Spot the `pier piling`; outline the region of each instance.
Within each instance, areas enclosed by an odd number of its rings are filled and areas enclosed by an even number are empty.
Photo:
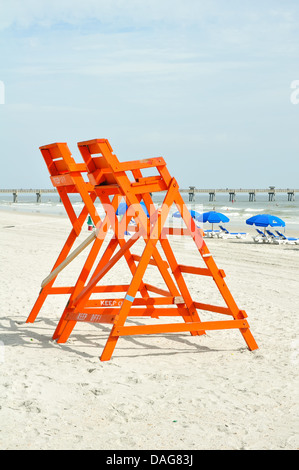
[[[195,186],[189,186],[189,202],[193,202],[195,199]]]
[[[295,201],[295,191],[293,190],[289,191],[288,191],[287,195],[288,197],[288,201]]]
[[[209,194],[209,201],[211,202],[216,201],[216,191],[214,190],[215,191],[210,191]]]
[[[229,193],[229,201],[231,202],[235,202],[236,198],[236,194],[235,190],[230,190]]]
[[[269,191],[268,194],[269,198],[269,202],[271,202],[275,201],[275,190],[271,190],[273,191]]]

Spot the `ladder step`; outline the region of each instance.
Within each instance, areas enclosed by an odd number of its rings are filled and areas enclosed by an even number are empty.
[[[180,265],[182,264],[178,265],[181,272],[193,274],[209,276],[213,276],[212,275],[209,269],[205,268],[182,265]]]
[[[136,254],[132,254],[132,256],[135,262],[136,261],[140,261],[141,258],[142,257]],[[155,260],[151,258],[148,264],[155,266],[157,266],[157,264]],[[169,264],[165,261],[163,260],[164,265],[167,269],[169,268]]]

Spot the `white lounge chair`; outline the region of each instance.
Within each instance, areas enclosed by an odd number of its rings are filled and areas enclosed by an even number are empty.
[[[266,230],[266,232],[269,238],[270,243],[281,244],[286,242],[281,238],[280,237],[275,235],[274,233],[269,230]]]
[[[204,233],[206,237],[211,238],[219,238],[220,232],[220,230],[212,230],[208,229],[210,230],[204,230]]]
[[[270,237],[265,234],[265,233],[258,229],[255,230],[258,232],[257,235],[256,235],[252,237],[255,243],[270,243]]]
[[[245,232],[230,232],[224,227],[219,225],[220,228],[223,233],[222,236],[224,238],[236,238],[240,239],[241,238],[245,238],[247,237],[247,233]]]
[[[293,237],[287,237],[282,233],[280,231],[276,230],[276,232],[281,239],[285,241],[286,244],[299,244],[299,238]]]

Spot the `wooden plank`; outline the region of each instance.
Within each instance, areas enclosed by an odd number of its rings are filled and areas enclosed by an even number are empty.
[[[135,262],[136,261],[140,261],[141,256],[140,256],[136,254],[132,254],[132,256]],[[148,264],[155,266],[157,266],[157,264],[155,260],[151,258]],[[162,260],[162,261],[164,264],[164,266],[168,269],[169,267],[169,263],[168,265],[167,261]]]
[[[81,322],[98,323],[105,323],[110,324],[114,323],[117,317],[117,315],[109,314],[99,314],[98,312],[93,314],[81,313],[73,313],[73,312],[67,314],[65,319],[68,321],[77,321]]]
[[[131,186],[134,187],[142,185],[146,185],[158,182],[163,182],[161,176],[154,176],[150,177],[141,177],[136,179],[136,182],[131,183]]]
[[[135,194],[135,195],[139,194],[143,194],[148,191],[149,192],[154,192],[167,191],[167,186],[163,180],[159,181],[153,182],[145,185],[131,186],[131,192]]]
[[[101,185],[95,186],[94,187],[95,190],[100,197],[101,193],[103,195],[107,195],[122,194],[121,190],[118,185],[114,184],[105,184]]]
[[[182,297],[175,297],[171,296],[169,297],[159,297],[139,298],[135,298],[132,304],[134,308],[134,306],[140,306],[169,305],[184,304],[184,301]],[[122,305],[124,299],[89,299],[85,305],[86,308],[93,307],[114,307],[118,306],[118,307]]]
[[[226,307],[216,306],[208,304],[198,302],[194,302],[194,306],[198,309],[206,311],[210,311],[212,312],[230,315],[232,315],[232,312]]]
[[[124,336],[144,334],[176,333],[181,332],[187,332],[205,330],[239,329],[248,329],[249,326],[246,320],[230,320],[228,321],[200,322],[184,323],[160,324],[151,325],[133,326],[119,326],[115,325],[113,329],[111,334],[114,336]]]
[[[146,287],[148,291],[156,293],[156,294],[168,297],[172,295],[171,294],[170,292],[152,285],[147,283],[145,283],[145,287]]]
[[[112,318],[113,316],[113,321],[117,319],[120,309],[116,307],[108,308],[94,308],[84,308],[81,312],[77,312],[71,311],[66,314],[65,320],[70,321],[76,321],[91,322],[102,323],[100,316],[101,317],[108,318],[108,317]],[[177,308],[153,308],[149,309],[146,307],[138,307],[134,308],[132,307],[129,312],[128,317],[165,317],[163,316],[172,317],[181,317],[181,313],[179,313]],[[182,309],[184,313],[188,313],[187,309]]]
[[[60,175],[50,176],[50,179],[54,187],[67,186],[75,185],[74,184],[74,182],[70,174],[68,173],[67,173]]]
[[[128,290],[129,286],[129,284],[124,284],[119,285],[115,284],[116,285],[97,286],[94,287],[93,292],[94,293],[117,292],[125,292]]]
[[[193,274],[208,276],[212,276],[211,272],[206,268],[196,267],[179,264],[178,266],[181,271],[181,272]]]
[[[147,159],[130,161],[122,162],[117,163],[117,165],[113,167],[115,171],[130,171],[139,169],[143,169],[160,166],[166,164],[164,159],[161,157],[154,157],[156,158],[151,158]]]
[[[92,234],[73,251],[59,266],[55,269],[42,281],[41,285],[42,289],[44,287],[53,279],[72,261],[88,246],[94,241],[97,236],[98,232],[96,229]]]

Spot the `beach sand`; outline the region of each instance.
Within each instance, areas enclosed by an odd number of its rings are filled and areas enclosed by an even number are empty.
[[[67,344],[59,345],[51,339],[68,296],[49,296],[34,324],[25,324],[26,319],[39,293],[41,281],[49,274],[71,227],[67,218],[14,212],[1,212],[0,224],[1,255],[0,326],[0,449],[189,449],[298,449],[298,348],[297,325],[299,301],[299,245],[256,245],[250,237],[246,240],[206,240],[218,266],[226,272],[226,281],[240,309],[246,310],[251,330],[259,346],[258,350],[249,352],[239,330],[211,331],[204,336],[192,337],[188,334],[169,334],[120,338],[110,362],[100,362],[99,357],[110,330],[110,325],[77,324]],[[186,275],[186,280],[191,282],[191,291],[198,301],[220,303],[218,291],[210,279]],[[191,241],[175,237],[171,242],[178,257],[185,264],[200,265]],[[83,252],[60,276],[57,285],[72,285],[86,257]],[[108,275],[109,282],[121,283],[126,274],[126,266],[121,264]],[[153,284],[164,286],[159,277],[155,278],[154,266],[149,275]],[[222,317],[201,312],[202,320]],[[90,233],[85,228],[83,239]]]

